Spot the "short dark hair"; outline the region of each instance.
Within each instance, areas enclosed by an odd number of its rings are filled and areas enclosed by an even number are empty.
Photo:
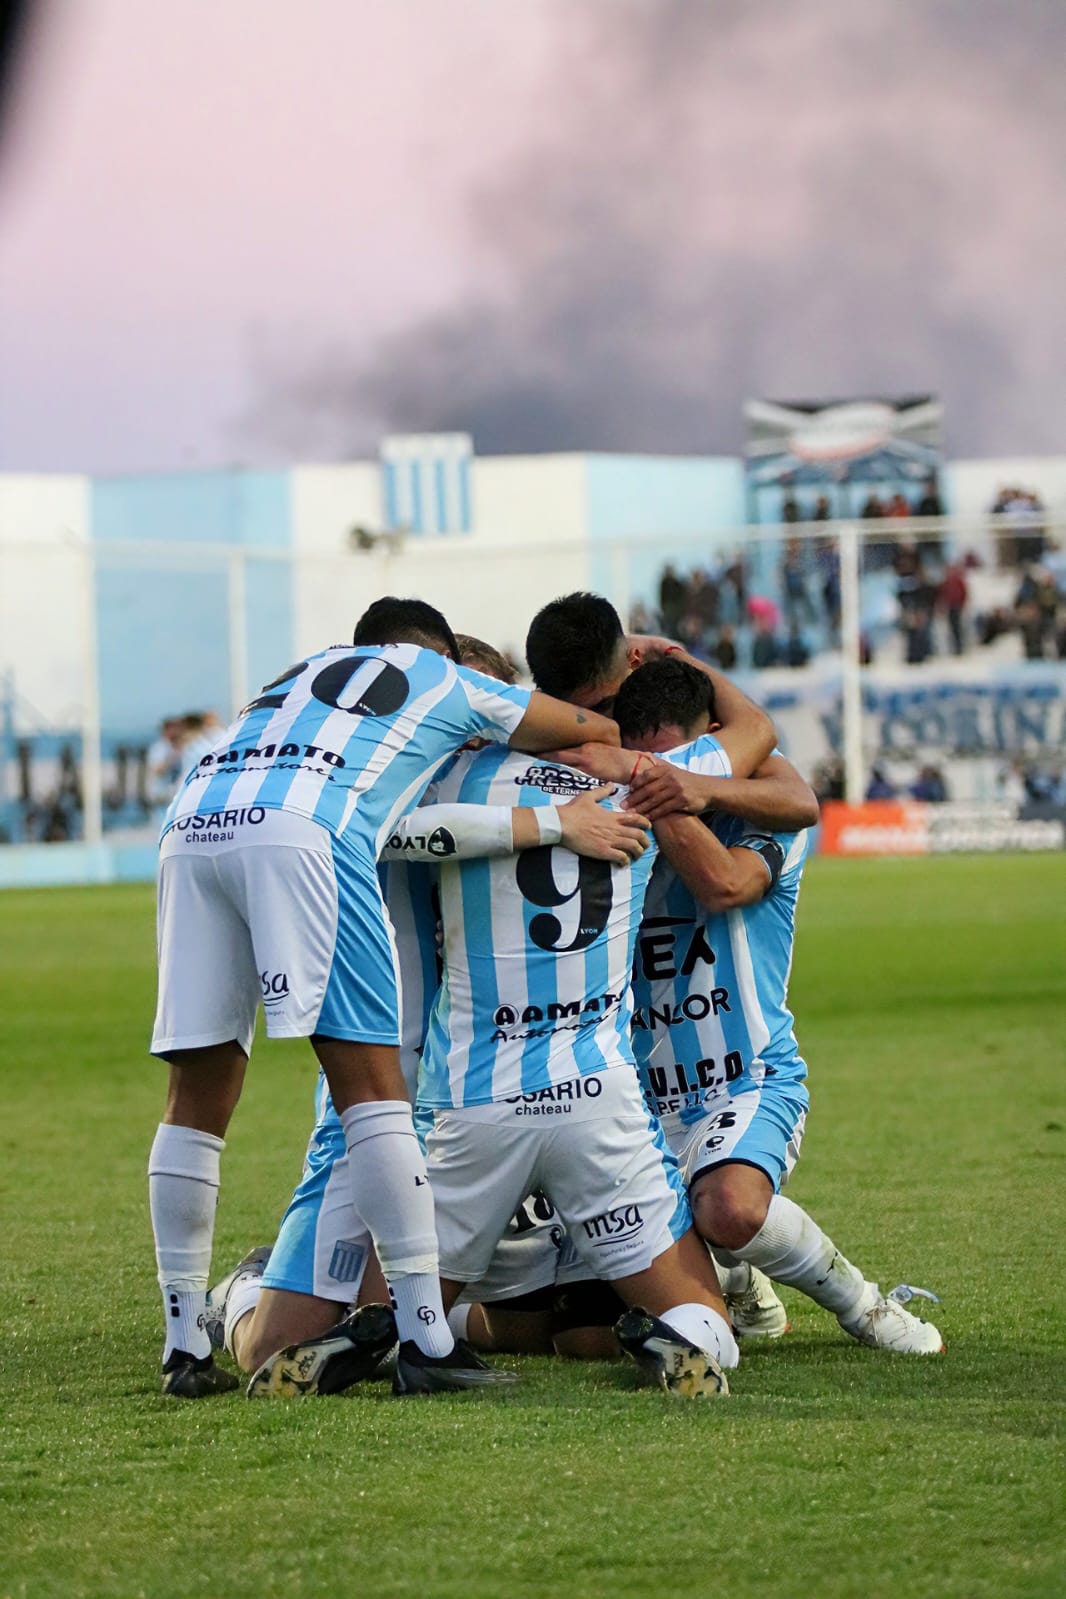
[[[703,671],[687,662],[666,657],[638,667],[624,682],[615,701],[613,715],[618,724],[623,741],[651,733],[665,724],[676,724],[686,731],[706,713],[712,723],[716,721],[714,683]]]
[[[525,651],[529,669],[537,688],[556,697],[565,698],[574,691],[607,676],[613,666],[619,643],[625,638],[619,614],[607,599],[589,592],[579,591],[555,599],[541,609],[533,619],[526,638]]]
[[[393,643],[411,643],[422,647],[433,648],[443,645],[456,663],[460,660],[459,646],[450,626],[441,612],[426,602],[417,599],[383,596],[372,603],[357,621],[353,635],[353,645],[383,645]]]

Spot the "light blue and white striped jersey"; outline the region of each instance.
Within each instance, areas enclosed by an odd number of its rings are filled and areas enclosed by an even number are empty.
[[[741,846],[769,853],[781,870],[765,897],[753,904],[727,912],[708,913],[661,855],[649,887],[634,967],[634,1047],[646,1097],[668,1129],[700,1120],[706,1100],[747,1091],[770,1074],[801,1082],[806,1076],[787,1004],[797,898],[809,840],[808,832],[771,834],[736,818],[718,815],[712,831],[726,848]],[[705,775],[722,775],[717,741],[708,736],[669,754],[668,760]]]
[[[259,807],[297,812],[334,833],[362,837],[377,855],[397,819],[414,805],[445,760],[473,736],[505,742],[517,727],[530,702],[530,692],[456,665],[435,652],[407,644],[380,646],[336,646],[295,665],[266,687],[189,774],[167,812],[163,832],[182,816],[196,813],[218,815]]]
[[[445,974],[430,1017],[419,1082],[419,1104],[431,1108],[484,1104],[545,1090],[611,1067],[632,1068],[630,976],[635,937],[656,850],[651,844],[639,860],[624,867],[575,855],[563,847],[542,846],[511,857],[442,863],[439,869]],[[585,775],[543,759],[495,749],[461,755],[435,791],[439,801],[539,806],[566,801],[600,784]],[[619,805],[626,791],[619,788],[609,803]]]

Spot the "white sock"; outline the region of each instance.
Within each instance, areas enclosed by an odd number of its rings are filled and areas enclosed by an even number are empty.
[[[406,1101],[378,1101],[353,1105],[340,1114],[346,1137],[350,1191],[355,1208],[371,1234],[393,1302],[400,1341],[413,1340],[427,1356],[446,1356],[455,1347],[441,1301],[433,1199],[422,1154],[414,1130],[411,1108]]]
[[[746,1260],[727,1264],[716,1251],[713,1258],[723,1297],[727,1299],[732,1296],[740,1296],[748,1292],[751,1285],[751,1265]]]
[[[729,1323],[715,1310],[701,1303],[689,1302],[664,1312],[659,1318],[690,1343],[714,1356],[723,1369],[733,1369],[739,1364],[740,1352]]]
[[[220,1179],[220,1157],[225,1141],[195,1128],[162,1124],[158,1128],[149,1157],[149,1197],[160,1287],[163,1293],[165,1324],[164,1362],[176,1348],[200,1359],[210,1353],[210,1342],[204,1327],[205,1299],[211,1260],[214,1223]]]
[[[467,1335],[469,1318],[473,1303],[457,1303],[448,1314],[447,1319],[448,1325],[453,1335],[456,1340],[465,1339]]]
[[[227,1298],[224,1328],[224,1341],[226,1350],[236,1358],[234,1343],[235,1330],[239,1322],[247,1315],[254,1311],[262,1291],[262,1272],[251,1272],[238,1278],[231,1289]]]
[[[811,1217],[795,1203],[781,1195],[775,1195],[771,1201],[766,1220],[758,1234],[742,1249],[733,1251],[732,1255],[758,1266],[773,1280],[799,1289],[817,1303],[838,1316],[846,1316],[864,1295],[866,1284],[862,1273],[844,1257]]]

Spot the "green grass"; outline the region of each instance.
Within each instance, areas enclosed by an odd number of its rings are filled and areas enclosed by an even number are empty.
[[[522,1387],[508,1398],[397,1403],[377,1384],[335,1400],[249,1405],[239,1395],[190,1406],[162,1400],[157,1391],[159,1312],[146,1203],[145,1159],[161,1104],[163,1070],[144,1054],[153,998],[153,908],[146,888],[0,894],[4,1106],[0,1122],[2,1366],[0,1449],[0,1595],[289,1595],[357,1591],[388,1596],[706,1596],[1028,1596],[1066,1593],[1062,1434],[1064,1379],[1066,857],[813,864],[804,890],[793,993],[814,1099],[807,1141],[791,1192],[885,1288],[904,1278],[937,1288],[947,1356],[911,1362],[859,1349],[806,1300],[787,1294],[794,1329],[782,1343],[746,1357],[727,1402],[688,1407],[635,1388],[627,1368],[521,1361]],[[271,1232],[297,1172],[311,1112],[312,1066],[305,1046],[276,1044],[258,1051],[225,1158],[215,1257],[220,1267]]]

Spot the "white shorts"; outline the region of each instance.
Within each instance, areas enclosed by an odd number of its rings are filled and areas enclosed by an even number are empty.
[[[484,1276],[497,1245],[519,1203],[529,1193],[542,1189],[554,1205],[589,1275],[613,1281],[645,1269],[687,1231],[692,1222],[684,1181],[656,1120],[647,1113],[635,1071],[623,1066],[580,1079],[568,1093],[530,1104],[524,1100],[433,1111],[433,1125],[426,1135],[427,1169],[434,1195],[442,1277],[473,1284]]]
[[[392,933],[372,858],[357,842],[337,839],[321,826],[294,813],[255,807],[181,819],[161,841],[158,889],[159,994],[151,1051],[157,1055],[235,1040],[249,1053],[259,1004],[263,1006],[269,1036],[298,1037],[316,1034],[362,1042],[397,1044],[399,1004]]]
[[[772,1077],[753,1089],[707,1104],[708,1113],[670,1138],[688,1185],[704,1173],[726,1163],[749,1165],[765,1173],[777,1192],[787,1181],[799,1157],[809,1102],[803,1081],[781,1081]]]

